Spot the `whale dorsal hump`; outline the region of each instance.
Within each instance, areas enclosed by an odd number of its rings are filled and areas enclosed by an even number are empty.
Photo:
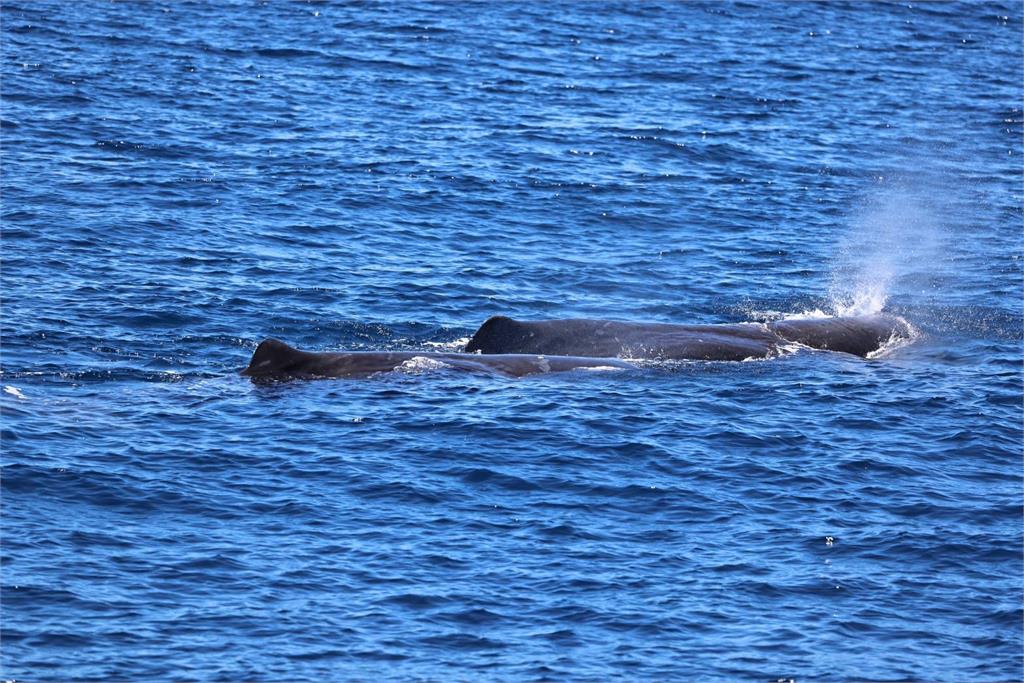
[[[274,339],[266,339],[259,344],[253,355],[249,365],[241,374],[251,376],[268,376],[284,374],[301,358],[302,352],[281,341]]]
[[[503,316],[493,316],[485,321],[468,342],[465,351],[471,353],[479,352],[487,354],[504,353],[510,348],[519,349],[530,336],[524,325],[513,319]]]

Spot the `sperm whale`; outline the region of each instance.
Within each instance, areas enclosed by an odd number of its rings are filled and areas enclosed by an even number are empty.
[[[312,352],[296,349],[277,339],[266,339],[258,345],[248,366],[240,373],[255,379],[284,379],[325,377],[346,378],[362,378],[414,365],[417,359],[422,359],[436,367],[468,372],[514,377],[553,372],[562,372],[583,368],[632,368],[630,364],[615,358],[570,357],[562,355],[549,357],[536,354],[511,354],[483,355],[460,353],[430,353],[409,351],[393,352]]]
[[[816,349],[847,353],[865,357],[893,338],[910,338],[910,325],[895,315],[877,314],[864,316],[793,319],[767,323],[746,323],[711,325],[692,325],[661,323],[645,323],[587,319],[569,319],[521,321],[502,316],[491,317],[477,330],[465,348],[467,352],[485,354],[532,354],[659,359],[730,360],[770,357],[777,354],[783,344],[798,343]]]

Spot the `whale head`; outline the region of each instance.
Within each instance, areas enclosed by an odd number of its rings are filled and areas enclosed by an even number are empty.
[[[887,314],[875,314],[862,316],[823,318],[789,319],[773,322],[769,326],[774,332],[787,341],[796,342],[815,349],[843,352],[865,357],[878,350],[892,339],[911,339],[912,331],[908,323],[898,316]]]

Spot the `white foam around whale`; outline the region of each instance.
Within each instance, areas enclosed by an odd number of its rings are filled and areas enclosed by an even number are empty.
[[[397,372],[412,374],[417,374],[451,368],[452,366],[438,359],[422,356],[416,356],[404,361],[393,370]]]

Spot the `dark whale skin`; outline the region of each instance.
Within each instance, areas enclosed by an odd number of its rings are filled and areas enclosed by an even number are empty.
[[[256,379],[272,380],[331,377],[338,378],[364,378],[380,373],[393,371],[414,358],[424,358],[439,361],[449,368],[462,371],[515,377],[552,372],[562,372],[582,368],[630,368],[635,367],[616,358],[579,358],[563,356],[547,357],[536,355],[512,354],[486,355],[459,353],[403,352],[309,352],[296,349],[276,339],[267,339],[260,343],[253,355],[249,365],[240,374]]]
[[[714,325],[691,325],[660,323],[639,323],[586,319],[519,321],[503,316],[491,317],[479,328],[467,345],[466,352],[488,354],[526,353],[531,354],[640,358],[648,359],[739,360],[776,356],[784,343],[795,342],[817,349],[842,352],[865,357],[894,337],[910,337],[910,327],[905,321],[893,315],[880,314],[867,316],[783,320],[767,324],[749,323]]]
[[[912,335],[910,325],[900,317],[888,314],[876,314],[860,316],[795,319],[772,322],[769,326],[774,332],[787,341],[796,342],[815,349],[842,352],[864,357],[878,350],[889,341],[895,339],[909,339]]]

